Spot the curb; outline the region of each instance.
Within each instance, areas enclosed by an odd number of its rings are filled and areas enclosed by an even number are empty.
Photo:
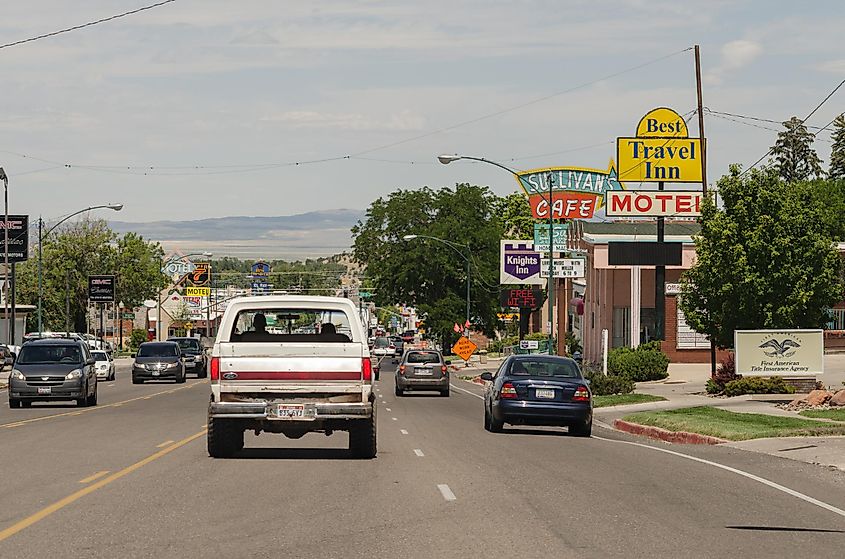
[[[617,419],[613,423],[614,428],[621,431],[636,435],[645,436],[650,438],[672,443],[683,444],[715,445],[730,442],[720,438],[700,434],[681,431],[676,432],[656,427],[637,424]]]

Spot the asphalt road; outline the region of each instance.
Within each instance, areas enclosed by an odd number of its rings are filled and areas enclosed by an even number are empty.
[[[348,459],[346,433],[289,440],[277,434],[247,435],[245,451],[232,460],[212,460],[206,455],[204,434],[208,382],[190,379],[186,385],[153,384],[134,386],[122,367],[115,383],[101,384],[100,407],[89,409],[57,406],[18,410],[0,408],[0,463],[5,479],[0,496],[0,557],[171,557],[175,558],[384,557],[644,557],[841,557],[845,539],[845,476],[841,472],[723,447],[683,447],[647,442],[595,427],[593,439],[569,438],[563,429],[510,429],[499,435],[483,431],[480,388],[455,380],[451,398],[420,394],[396,399],[390,372],[384,369],[379,386],[379,456],[370,462]]]

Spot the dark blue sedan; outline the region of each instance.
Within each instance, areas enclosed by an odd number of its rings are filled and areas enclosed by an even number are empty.
[[[480,377],[488,382],[485,395],[485,429],[492,432],[501,432],[504,424],[540,426],[567,426],[571,435],[586,437],[591,436],[592,420],[592,397],[588,382],[584,379],[576,362],[566,357],[535,355],[519,355],[506,358],[495,374],[485,373]]]

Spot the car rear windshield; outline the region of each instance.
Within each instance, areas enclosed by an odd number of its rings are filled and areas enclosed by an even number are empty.
[[[414,364],[421,364],[440,363],[441,359],[439,354],[435,352],[409,352],[407,355],[407,363]]]
[[[22,349],[16,363],[23,365],[52,364],[60,363],[65,364],[81,364],[82,360],[82,353],[79,347],[75,345],[44,345],[40,346],[30,345],[25,345]]]
[[[353,337],[350,318],[344,309],[277,308],[264,308],[266,309],[243,310],[238,313],[228,340],[234,342],[283,342],[321,343],[325,342],[340,343],[350,343]]]
[[[180,339],[174,340],[179,346],[183,350],[199,350],[200,348],[199,340],[193,339]]]
[[[571,361],[557,360],[541,360],[519,359],[512,363],[509,374],[512,376],[523,376],[537,378],[548,377],[581,379],[580,371],[575,363]]]
[[[387,348],[390,344],[391,343],[389,339],[385,337],[378,337],[380,338],[376,338],[374,345],[375,348]]]
[[[138,352],[138,357],[173,357],[177,356],[177,346],[174,344],[167,343],[169,344],[142,344]]]
[[[96,361],[108,361],[108,357],[106,353],[101,351],[95,351],[91,352],[93,357]]]

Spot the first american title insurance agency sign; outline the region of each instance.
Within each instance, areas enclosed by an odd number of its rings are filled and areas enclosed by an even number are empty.
[[[819,329],[792,329],[788,330],[735,330],[735,346],[736,372],[743,375],[760,376],[802,376],[822,374],[824,369],[824,352],[823,331]]]

